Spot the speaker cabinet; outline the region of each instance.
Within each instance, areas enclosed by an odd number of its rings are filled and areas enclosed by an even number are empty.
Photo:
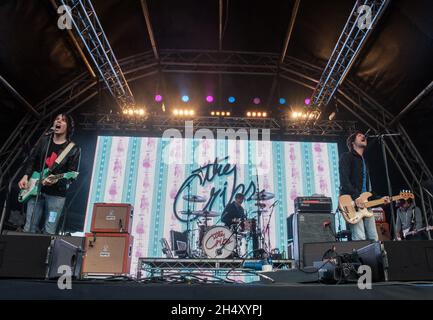
[[[373,242],[365,239],[365,241],[359,241],[329,242],[309,243],[305,243],[303,247],[303,258],[304,266],[313,266],[315,261],[322,261],[323,256],[325,252],[326,252],[335,246],[335,249],[338,254],[351,253],[355,250],[362,248]]]
[[[82,272],[84,276],[92,274],[122,275],[129,274],[130,270],[131,258],[133,241],[133,237],[128,234],[100,233],[96,234],[86,234],[86,252],[83,263]]]
[[[95,203],[94,206],[93,211],[91,228],[91,232],[95,233],[99,232],[104,233],[131,233],[132,226],[133,206],[129,204],[101,203]]]
[[[299,265],[301,267],[305,266],[303,259],[303,247],[305,243],[322,242],[326,242],[335,241],[335,221],[333,213],[298,213],[293,216],[293,252],[292,256]]]

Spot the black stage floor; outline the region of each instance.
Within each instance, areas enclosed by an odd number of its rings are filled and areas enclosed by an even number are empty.
[[[355,285],[350,284],[342,285],[308,284],[180,284],[137,283],[130,281],[119,281],[93,280],[72,282],[72,290],[59,290],[56,281],[3,279],[0,282],[0,299],[79,299],[87,300],[91,299],[140,300],[267,300],[302,300],[309,299],[320,300],[324,299],[329,300],[361,300],[375,299],[389,300],[400,299],[429,300],[433,299],[433,284],[388,282],[384,283],[374,283],[372,290],[361,290]]]

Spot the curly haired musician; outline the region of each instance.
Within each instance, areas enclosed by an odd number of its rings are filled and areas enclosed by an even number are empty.
[[[42,138],[41,141],[30,155],[25,167],[25,173],[18,184],[19,188],[23,190],[29,188],[29,179],[35,171],[42,174],[43,168],[50,170],[50,176],[42,178],[42,187],[39,195],[30,197],[27,203],[26,221],[23,231],[37,233],[41,231],[47,234],[56,234],[57,228],[65,202],[66,194],[70,181],[63,179],[52,179],[52,175],[62,174],[68,172],[78,172],[80,157],[80,148],[74,144],[70,145],[74,127],[72,117],[66,114],[61,113],[56,116],[51,131],[52,134]],[[55,162],[65,148],[71,149],[59,164]],[[43,230],[38,230],[41,220],[44,225]]]
[[[339,167],[340,177],[340,195],[350,195],[355,201],[357,207],[362,209],[365,205],[357,198],[364,192],[371,191],[370,178],[367,165],[364,157],[364,153],[367,147],[367,139],[363,133],[358,131],[350,135],[346,141],[349,152],[343,153],[340,159]],[[348,224],[352,234],[352,240],[366,240],[366,239],[378,241],[378,237],[374,217],[367,217],[355,224]],[[389,204],[390,200],[389,197],[384,197],[384,202]]]

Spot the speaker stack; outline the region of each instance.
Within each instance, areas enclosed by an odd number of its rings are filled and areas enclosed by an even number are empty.
[[[91,233],[86,234],[85,245],[86,253],[84,258],[82,272],[84,277],[103,276],[128,275],[130,271],[131,258],[132,254],[133,238],[131,234],[133,211],[133,206],[129,204],[99,203],[94,204],[91,228]]]

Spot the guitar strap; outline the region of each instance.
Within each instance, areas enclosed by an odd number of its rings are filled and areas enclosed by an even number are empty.
[[[50,171],[52,172],[53,171],[60,165],[61,165],[63,161],[70,152],[75,145],[75,143],[74,142],[70,142],[66,147],[60,154],[55,161],[55,163],[51,169]]]

